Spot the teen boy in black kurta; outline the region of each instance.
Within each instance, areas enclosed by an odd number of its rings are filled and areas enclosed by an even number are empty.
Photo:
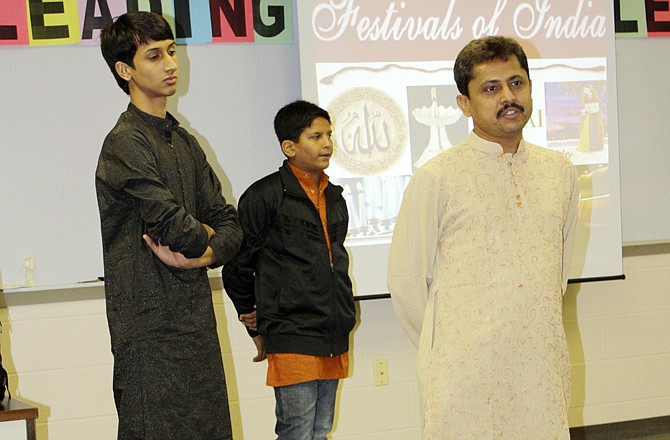
[[[101,219],[107,313],[114,359],[114,395],[119,419],[118,438],[124,440],[227,440],[232,438],[225,379],[206,267],[220,266],[235,255],[242,241],[242,232],[234,209],[223,198],[220,184],[197,141],[166,111],[166,98],[176,91],[177,63],[173,35],[164,19],[156,14],[139,12],[122,15],[102,36],[103,53],[121,86],[129,87],[131,102],[103,143],[96,173],[96,188]],[[139,33],[131,63],[113,50],[124,46],[134,33]]]

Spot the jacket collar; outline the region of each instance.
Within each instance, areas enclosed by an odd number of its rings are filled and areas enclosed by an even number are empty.
[[[282,183],[285,192],[291,196],[308,198],[288,164],[288,160],[286,158],[279,169],[279,173]],[[332,196],[336,196],[342,193],[343,189],[339,186],[329,182],[324,191],[326,195],[328,204],[332,200]]]

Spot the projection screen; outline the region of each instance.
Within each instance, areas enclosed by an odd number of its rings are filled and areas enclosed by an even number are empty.
[[[430,158],[466,138],[473,125],[456,106],[457,91],[453,77],[453,60],[468,41],[487,35],[504,35],[517,39],[525,49],[531,69],[533,114],[524,132],[525,140],[566,154],[578,168],[580,203],[578,225],[570,277],[573,281],[622,276],[622,263],[617,120],[612,3],[605,0],[541,0],[533,1],[495,0],[484,1],[454,0],[439,2],[431,0],[398,1],[378,0],[300,0],[298,10],[300,56],[303,97],[325,107],[332,116],[336,151],[327,172],[333,182],[343,186],[350,216],[347,244],[352,260],[352,276],[357,296],[385,294],[387,254],[404,188],[415,170]]]

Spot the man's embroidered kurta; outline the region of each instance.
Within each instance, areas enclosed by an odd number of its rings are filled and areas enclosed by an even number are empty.
[[[562,320],[562,294],[565,288],[578,202],[576,169],[562,154],[521,141],[516,154],[504,154],[500,145],[483,140],[473,133],[468,139],[434,158],[416,172],[406,190],[395,230],[389,259],[388,284],[396,313],[411,339],[418,347],[417,371],[422,405],[424,439],[445,440],[488,439],[569,439],[567,416],[569,401],[569,361]]]

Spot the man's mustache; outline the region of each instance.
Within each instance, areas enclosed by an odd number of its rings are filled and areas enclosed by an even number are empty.
[[[521,111],[521,112],[525,112],[525,109],[520,105],[516,103],[506,103],[497,113],[497,118],[500,118],[503,112],[510,108],[515,108]]]

